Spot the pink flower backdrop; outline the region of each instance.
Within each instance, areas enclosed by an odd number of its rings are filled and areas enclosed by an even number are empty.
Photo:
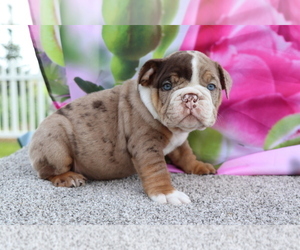
[[[144,62],[151,58],[159,58],[178,50],[199,50],[221,64],[230,74],[233,80],[233,87],[228,101],[224,96],[217,122],[213,128],[191,133],[189,140],[198,158],[221,166],[217,172],[221,174],[300,174],[300,25],[300,16],[296,13],[300,8],[300,1],[288,0],[231,0],[227,1],[209,0],[155,0],[151,1],[141,0],[91,0],[87,1],[73,0],[29,0],[34,25],[29,26],[33,43],[48,90],[56,109],[75,99],[88,93],[112,87],[129,78],[135,78],[138,70]],[[170,165],[170,171],[179,172]]]

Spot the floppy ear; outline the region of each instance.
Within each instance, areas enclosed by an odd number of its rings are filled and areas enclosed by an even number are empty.
[[[225,89],[225,91],[227,99],[229,99],[229,95],[232,85],[232,80],[229,74],[226,70],[222,68],[222,66],[217,63],[217,67],[222,88],[223,89]]]
[[[138,83],[142,85],[143,86],[149,86],[151,83],[156,72],[160,65],[161,65],[162,59],[154,59],[147,61],[142,67],[139,73],[138,79]]]

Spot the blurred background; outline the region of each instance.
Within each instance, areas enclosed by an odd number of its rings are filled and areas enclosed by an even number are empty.
[[[28,143],[32,133],[27,133],[34,131],[40,122],[54,110],[54,106],[58,108],[66,103],[65,99],[71,96],[65,79],[59,77],[65,68],[52,62],[48,57],[52,53],[46,53],[36,46],[33,46],[30,34],[34,33],[33,38],[39,31],[39,27],[34,25],[29,29],[28,25],[37,24],[40,19],[46,24],[51,24],[51,14],[52,7],[45,4],[52,1],[45,2],[30,0],[1,0],[0,5],[0,116],[0,158],[9,155]],[[104,68],[107,72],[101,71],[101,77],[86,79],[99,85],[99,80],[105,89],[111,86],[114,80],[111,74],[110,63],[111,53],[106,49],[105,45],[92,37],[92,43],[102,44],[103,50],[96,48],[92,54],[86,53],[87,55],[73,52],[72,48],[77,46],[65,46],[70,49],[63,52],[67,65],[69,53],[74,60],[74,55],[80,54],[78,60],[91,68],[93,64],[97,70]],[[173,1],[166,0],[164,7],[169,6],[163,13],[167,13],[167,19],[173,19],[176,12],[176,22],[181,23],[187,8],[187,2],[179,0]],[[81,20],[77,15],[70,15],[69,5],[76,6],[76,1],[66,1],[61,3],[64,20],[66,24],[77,22],[79,18],[81,24],[88,19],[84,14]],[[48,94],[46,85],[42,77],[35,50],[44,67],[42,71],[51,82],[51,86],[56,85]],[[102,16],[97,9],[101,9],[102,1],[94,0],[89,5],[95,4],[95,8],[98,25],[103,23]],[[39,17],[31,16],[29,2],[33,9],[43,5],[45,11]],[[82,27],[89,34],[98,34],[98,29],[101,25],[89,26],[79,25],[78,30]],[[66,37],[71,37],[73,26],[63,25],[61,29],[62,34],[67,33]],[[175,25],[167,30],[173,34],[167,43],[171,43],[180,28]],[[76,92],[70,89],[75,99],[78,93],[82,95],[87,93],[75,87]],[[152,56],[152,53],[133,66],[133,74],[139,62],[141,64]],[[83,38],[86,42],[89,38],[80,33],[80,39],[72,40],[75,44]],[[152,40],[148,38],[150,47],[146,54],[154,49]],[[160,34],[160,27],[153,26],[148,26]],[[51,101],[50,97],[53,92],[59,96]],[[182,27],[180,32],[186,33],[188,27]],[[162,57],[161,51],[157,51],[157,56]],[[178,46],[172,50],[178,49],[180,42],[174,42]],[[86,77],[92,77],[92,73],[88,72]],[[67,71],[74,64],[72,60]],[[110,29],[105,36],[110,37]],[[68,79],[74,79],[74,76],[69,76]],[[47,41],[51,40],[48,33]],[[132,76],[126,75],[126,80]],[[75,69],[76,74],[81,70]],[[110,16],[106,17],[110,23]],[[138,16],[137,23],[141,22]],[[92,58],[97,59],[91,63]],[[160,41],[160,36],[155,40]],[[164,48],[159,50],[165,52]],[[65,3],[69,3],[66,8]]]
[[[228,100],[224,97],[219,112],[219,119],[213,128],[202,131],[195,131],[189,135],[189,141],[196,155],[203,160],[217,165],[227,160],[262,151],[299,144],[300,110],[299,100],[300,96],[299,74],[300,56],[300,25],[299,13],[300,1],[294,0],[231,0],[229,5],[227,1],[211,0],[53,0],[1,0],[0,7],[0,157],[10,154],[28,142],[31,134],[42,120],[53,111],[53,107],[60,108],[73,100],[92,92],[113,87],[128,79],[136,77],[139,69],[150,58],[161,58],[179,50],[197,50],[207,55],[230,73],[234,83]]]
[[[45,89],[44,85],[29,33],[28,25],[32,24],[28,2],[27,0],[1,0],[0,3],[0,93],[0,157],[4,157],[18,150],[21,146],[20,137],[25,133],[34,129],[36,125],[50,110],[50,101]],[[43,102],[39,111],[37,102]],[[39,99],[37,100],[39,92],[43,93]]]

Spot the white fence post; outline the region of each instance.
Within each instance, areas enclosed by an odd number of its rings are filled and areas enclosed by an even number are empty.
[[[3,79],[0,78],[1,88],[1,97],[2,101],[1,106],[2,107],[1,114],[2,130],[4,133],[9,131],[9,120],[8,101],[7,84],[5,76],[6,76],[6,71],[5,69],[1,69],[1,74]]]
[[[11,125],[11,129],[12,133],[17,133],[19,129],[19,118],[18,120],[19,115],[18,100],[17,79],[17,69],[14,64],[10,64],[8,75],[8,78],[11,79],[9,84],[10,96],[9,94],[10,101],[10,105]]]
[[[27,113],[27,101],[26,82],[23,78],[21,81],[20,79],[20,103],[19,101],[20,106],[20,110],[21,114],[20,116],[21,124],[21,128],[20,126],[21,131],[25,133],[27,131],[28,131]],[[23,75],[23,70],[22,73]],[[21,69],[22,71],[22,68]]]
[[[39,125],[42,122],[45,117],[45,95],[44,88],[45,86],[41,84],[38,84],[37,87],[37,103],[39,103],[38,107],[37,108],[37,114],[38,120],[37,118]]]
[[[18,68],[13,62],[9,65],[8,74],[4,68],[0,69],[0,134],[0,138],[16,138],[29,131],[33,131],[37,128],[38,124],[42,122],[45,117],[51,113],[51,101],[46,91],[46,87],[41,74],[35,75],[27,74],[22,68]]]
[[[28,96],[29,98],[29,128],[31,131],[35,129],[36,120],[35,105],[34,86],[35,88],[34,84],[29,84],[29,92]]]

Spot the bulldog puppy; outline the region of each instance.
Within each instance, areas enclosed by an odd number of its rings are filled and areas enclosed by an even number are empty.
[[[141,69],[137,80],[128,80],[122,85],[114,88],[93,93],[78,99],[58,110],[43,121],[33,136],[30,148],[30,156],[33,167],[37,171],[40,178],[49,180],[57,187],[77,187],[85,184],[85,180],[106,180],[126,177],[137,173],[141,179],[144,190],[151,199],[160,203],[182,204],[191,202],[189,197],[172,186],[170,177],[165,160],[165,156],[169,157],[173,164],[181,168],[184,172],[191,174],[215,174],[215,168],[210,164],[197,161],[187,141],[188,133],[194,130],[202,130],[213,125],[216,121],[218,108],[221,102],[221,90],[226,90],[227,98],[231,87],[231,79],[229,75],[220,65],[198,51],[182,51],[174,53],[163,59],[155,59],[147,61]]]

